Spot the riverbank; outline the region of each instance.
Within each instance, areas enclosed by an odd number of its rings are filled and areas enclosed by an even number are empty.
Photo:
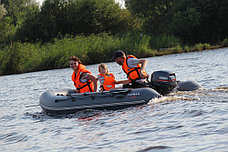
[[[128,54],[133,54],[139,58],[144,57],[149,57],[180,53],[198,51],[206,50],[211,49],[215,49],[228,46],[228,39],[225,39],[221,44],[217,45],[212,45],[205,43],[199,43],[192,46],[183,45],[181,41],[173,36],[163,35],[155,37],[147,35],[133,34],[128,34],[121,36],[111,36],[106,33],[103,33],[98,35],[82,36],[73,37],[71,36],[67,36],[59,39],[55,39],[51,42],[43,44],[39,43],[24,43],[16,42],[9,46],[7,46],[2,50],[0,50],[0,75],[5,75],[38,71],[51,69],[64,68],[68,67],[68,58],[73,55],[78,56],[84,65],[92,64],[104,62],[109,62],[113,55],[115,51],[120,49],[125,51],[127,55]]]

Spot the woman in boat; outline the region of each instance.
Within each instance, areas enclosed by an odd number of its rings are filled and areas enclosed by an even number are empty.
[[[100,83],[100,87],[101,91],[110,91],[108,90],[113,89],[115,88],[115,84],[126,84],[125,81],[116,81],[113,73],[110,73],[108,69],[107,65],[106,65],[103,63],[101,63],[98,67],[99,72],[98,79]]]
[[[92,92],[97,92],[97,83],[98,85],[97,78],[93,75],[92,75],[90,71],[86,69],[86,68],[82,63],[76,56],[73,56],[69,58],[70,64],[71,69],[72,67],[73,73],[71,77],[74,84],[77,90],[75,91],[79,93]]]

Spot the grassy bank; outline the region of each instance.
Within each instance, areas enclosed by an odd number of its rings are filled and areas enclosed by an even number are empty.
[[[70,35],[60,39],[54,39],[53,42],[44,44],[38,43],[34,44],[30,43],[23,43],[17,42],[11,45],[6,47],[2,50],[0,50],[0,75],[4,75],[17,73],[21,73],[67,67],[69,66],[68,58],[73,55],[78,56],[84,64],[91,64],[110,61],[115,51],[119,49],[124,50],[128,54],[133,54],[139,57],[147,57],[177,53],[197,51],[222,47],[228,46],[228,39],[225,39],[221,45],[216,46],[212,46],[209,44],[202,44],[200,43],[193,46],[183,46],[180,40],[173,36],[165,35],[165,34],[157,37],[145,35],[135,34],[127,34],[120,36],[111,36],[105,33],[97,35],[71,37]]]

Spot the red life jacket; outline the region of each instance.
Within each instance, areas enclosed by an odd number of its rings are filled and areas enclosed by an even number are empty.
[[[74,82],[74,86],[78,89],[77,90],[79,93],[92,92],[94,91],[94,86],[92,81],[88,79],[87,78],[87,82],[84,83],[80,81],[81,77],[81,76],[83,73],[87,73],[91,74],[91,72],[85,68],[85,66],[81,64],[77,65],[79,66],[79,68],[76,76],[75,72],[74,71],[71,77],[73,82]]]
[[[104,81],[103,85],[99,86],[102,88],[102,91],[108,91],[112,88],[115,88],[115,78],[113,74],[111,72],[110,75],[107,75],[99,74],[99,76],[103,76],[104,77]]]
[[[141,68],[141,64],[138,64],[137,67],[131,68],[128,66],[127,61],[129,58],[136,58],[136,57],[132,55],[128,55],[125,60],[122,66],[123,71],[126,73],[129,80],[129,82],[135,81],[136,80],[141,79],[140,76],[141,69],[139,68]],[[146,72],[144,71],[142,72],[146,74]]]

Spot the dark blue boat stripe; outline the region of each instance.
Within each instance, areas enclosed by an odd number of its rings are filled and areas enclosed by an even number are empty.
[[[132,105],[141,103],[145,103],[145,100],[140,100],[136,101],[124,102],[119,103],[105,104],[92,105],[80,106],[63,107],[57,108],[50,108],[49,106],[49,108],[43,105],[41,105],[41,107],[47,110],[51,110],[62,111],[67,110],[82,109],[87,109],[101,107],[106,107],[117,106],[122,105],[120,106],[125,105]]]

